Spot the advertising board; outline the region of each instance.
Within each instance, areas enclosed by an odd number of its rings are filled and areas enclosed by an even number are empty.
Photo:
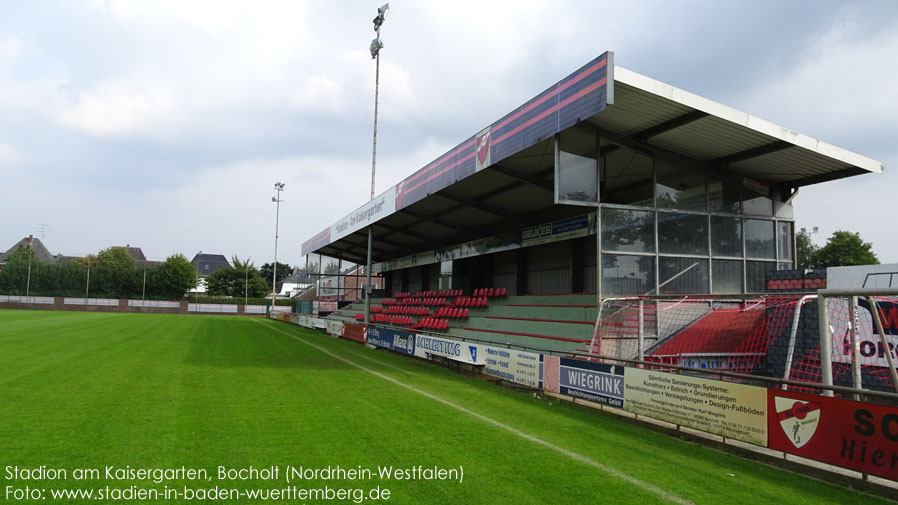
[[[594,362],[565,358],[560,358],[558,379],[559,393],[601,404],[621,408],[624,404],[624,367]]]
[[[767,392],[765,388],[734,383],[633,368],[629,368],[626,373],[624,410],[638,414],[761,446],[767,445],[768,435],[767,410]]]
[[[442,356],[453,360],[476,365],[481,365],[485,364],[484,358],[480,345],[464,342],[446,339],[418,333],[415,337],[415,355],[422,358],[427,358],[431,356]]]
[[[516,383],[534,388],[541,389],[543,384],[542,377],[542,355],[535,353],[511,349],[486,346],[482,346],[481,351],[485,353],[484,359],[485,363],[484,373]]]
[[[894,407],[770,389],[768,393],[769,427],[769,448],[803,457],[894,480],[898,478],[898,408]]]
[[[367,337],[367,343],[371,345],[388,349],[404,354],[411,355],[415,355],[415,334],[410,332],[379,327],[372,326],[368,328]]]
[[[861,364],[866,366],[889,367],[886,352],[891,353],[894,361],[898,362],[898,303],[888,300],[877,300],[877,306],[879,310],[887,345],[883,346],[882,339],[873,322],[872,308],[866,299],[858,298],[858,351],[860,355]],[[833,348],[833,361],[839,363],[851,363],[851,350],[850,339],[851,323],[847,317],[832,318]],[[830,307],[831,313],[838,312],[848,314],[848,299],[835,299],[830,301]]]
[[[327,323],[326,329],[328,333],[334,336],[342,336],[342,330],[343,322],[339,320],[328,319],[326,325]]]
[[[342,325],[341,336],[345,338],[363,343],[366,343],[366,326],[362,324],[343,322]]]
[[[584,215],[577,216],[525,228],[521,230],[521,246],[526,247],[585,236],[595,232],[595,225],[596,213],[592,213]]]

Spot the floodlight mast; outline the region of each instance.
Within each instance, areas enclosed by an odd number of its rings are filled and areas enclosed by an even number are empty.
[[[279,216],[280,192],[284,190],[285,183],[275,182],[274,187],[277,193],[277,197],[272,197],[272,202],[276,202],[276,224],[275,239],[274,260],[272,278],[272,296],[271,307],[269,312],[269,316],[274,311],[276,300],[276,288],[277,258],[278,240]]]
[[[373,59],[376,60],[375,89],[374,124],[373,135],[372,164],[371,185],[370,197],[373,201],[375,194],[376,152],[377,130],[378,103],[379,93],[379,57],[380,51],[384,46],[380,38],[380,29],[385,21],[386,14],[389,9],[389,4],[387,3],[377,9],[377,16],[373,19],[374,29],[378,36],[371,43],[369,48]],[[364,323],[367,325],[370,321],[371,268],[372,258],[372,249],[373,235],[372,228],[369,224],[368,229],[368,239],[366,273]]]

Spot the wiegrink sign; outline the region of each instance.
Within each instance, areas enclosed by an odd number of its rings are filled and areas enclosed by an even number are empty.
[[[560,358],[560,393],[565,395],[619,408],[623,408],[624,396],[624,367],[566,358]]]

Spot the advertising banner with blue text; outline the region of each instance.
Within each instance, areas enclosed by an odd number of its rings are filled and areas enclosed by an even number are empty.
[[[410,332],[373,326],[368,328],[367,339],[367,343],[375,346],[392,350],[401,353],[411,355],[415,355],[415,334]]]
[[[615,365],[565,358],[560,358],[559,367],[559,390],[560,394],[583,399],[600,404],[623,408],[624,402],[624,367]]]
[[[415,337],[415,355],[422,358],[428,358],[431,356],[439,356],[466,363],[477,365],[481,365],[485,364],[484,357],[480,345],[447,339],[424,334],[417,334]]]

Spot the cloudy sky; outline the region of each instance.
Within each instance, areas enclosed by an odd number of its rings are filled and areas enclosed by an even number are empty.
[[[279,260],[300,263],[300,244],[369,199],[374,66],[368,51],[378,2],[345,1],[99,0],[31,1],[0,4],[0,250],[47,224],[45,243],[53,253],[84,254],[115,245],[139,245],[152,260],[180,251],[190,258],[198,251],[272,261],[274,228],[273,182],[286,182],[281,209]],[[883,262],[898,262],[898,238],[892,217],[898,159],[898,2],[802,0],[703,1],[478,1],[431,2],[394,0],[383,32],[377,189],[381,192],[604,51],[614,50],[616,64],[880,161],[887,171],[803,189],[795,202],[798,228],[819,226],[818,244],[839,228],[860,232]]]

